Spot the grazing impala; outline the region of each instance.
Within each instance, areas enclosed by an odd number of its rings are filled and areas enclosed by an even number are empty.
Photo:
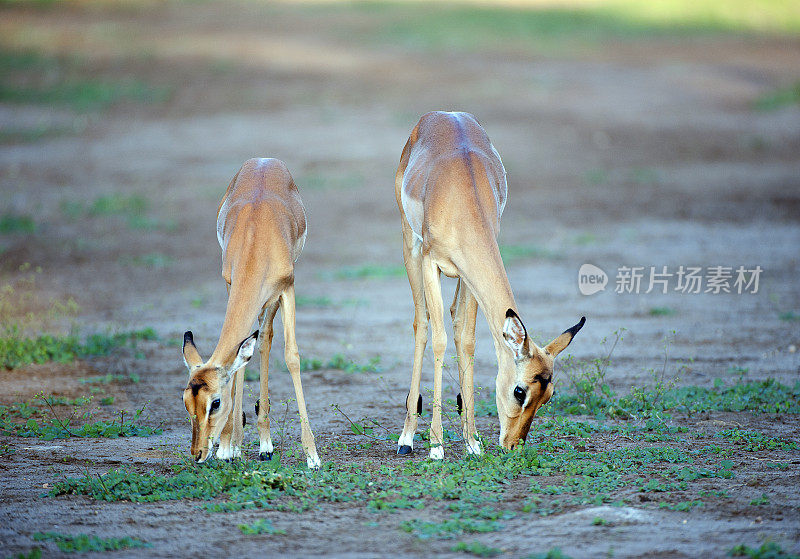
[[[199,463],[205,461],[214,442],[219,439],[218,458],[229,459],[241,456],[244,420],[242,409],[244,367],[254,353],[259,336],[259,330],[247,335],[257,318],[262,332],[260,381],[261,389],[256,408],[260,441],[259,455],[262,460],[271,460],[273,449],[269,425],[268,366],[275,314],[280,305],[284,330],[286,363],[293,380],[302,427],[301,442],[310,468],[318,468],[320,464],[306,410],[300,376],[300,362],[295,335],[294,265],[304,246],[306,235],[305,210],[294,182],[284,163],[276,159],[252,159],[245,162],[228,187],[218,210],[217,235],[222,251],[222,274],[228,289],[228,304],[219,341],[209,360],[204,362],[196,349],[191,331],[184,334],[183,356],[190,373],[190,380],[183,394],[184,403],[192,421],[191,453]]]
[[[404,428],[398,442],[398,454],[410,454],[421,408],[420,381],[429,318],[431,324],[434,359],[433,411],[430,430],[430,458],[443,459],[441,406],[442,368],[446,343],[439,273],[459,278],[451,310],[459,368],[460,393],[457,400],[468,453],[482,454],[474,419],[473,364],[477,308],[481,307],[492,333],[497,357],[496,400],[500,425],[500,446],[511,449],[526,438],[533,418],[540,407],[549,401],[553,393],[552,375],[554,358],[565,349],[584,323],[585,318],[541,349],[530,339],[519,316],[496,240],[507,195],[505,171],[499,156],[482,127],[471,114],[458,112],[432,112],[424,115],[412,132],[404,148],[396,175],[396,196],[402,219],[404,259],[415,307],[414,329],[415,345],[411,385],[406,404],[407,412]]]

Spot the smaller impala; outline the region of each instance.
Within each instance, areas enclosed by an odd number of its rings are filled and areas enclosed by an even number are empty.
[[[191,455],[199,462],[205,462],[215,441],[219,440],[218,459],[229,459],[241,456],[244,421],[242,401],[245,364],[251,359],[259,340],[259,331],[249,334],[252,325],[258,319],[261,335],[260,395],[256,407],[260,440],[259,456],[263,460],[271,460],[273,449],[269,425],[268,366],[273,332],[273,320],[280,306],[284,331],[286,364],[291,374],[297,399],[302,430],[301,440],[309,468],[318,468],[320,464],[306,410],[300,375],[300,361],[295,335],[294,265],[304,246],[306,235],[305,211],[296,186],[284,163],[276,159],[251,159],[246,161],[229,185],[218,210],[217,235],[222,251],[222,275],[228,288],[228,303],[220,338],[210,358],[204,362],[195,346],[191,330],[184,334],[183,357],[191,376],[182,397],[192,422]]]
[[[410,454],[422,404],[420,389],[422,363],[430,319],[434,360],[434,381],[430,443],[430,458],[444,458],[441,410],[442,368],[446,344],[439,274],[459,278],[451,309],[461,393],[456,397],[468,453],[482,453],[474,421],[473,364],[477,308],[481,307],[492,333],[497,357],[496,400],[500,425],[500,446],[510,449],[525,440],[536,412],[553,394],[552,374],[554,358],[565,349],[584,323],[584,318],[541,349],[530,339],[520,318],[496,240],[507,197],[506,174],[500,158],[484,130],[471,114],[459,112],[431,112],[422,116],[404,147],[395,180],[397,202],[401,214],[404,259],[415,308],[414,322],[415,346],[411,385],[406,403],[407,413],[404,428],[398,442],[398,454]]]

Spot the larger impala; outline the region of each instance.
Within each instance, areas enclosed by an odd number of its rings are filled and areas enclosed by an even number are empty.
[[[434,381],[430,443],[430,458],[443,459],[441,406],[442,368],[446,343],[439,273],[458,278],[456,293],[450,310],[459,367],[460,392],[458,401],[467,453],[482,453],[474,422],[473,362],[477,308],[482,309],[492,333],[497,357],[496,400],[500,424],[500,446],[510,449],[525,440],[536,412],[553,394],[552,374],[554,358],[565,349],[584,323],[585,317],[541,349],[530,339],[519,316],[497,243],[499,224],[508,194],[505,171],[500,158],[482,127],[471,114],[460,112],[431,112],[422,116],[405,145],[395,179],[397,202],[402,216],[403,252],[415,308],[414,322],[415,346],[411,384],[406,403],[407,411],[404,428],[398,442],[398,454],[410,454],[421,408],[420,382],[423,356],[427,338],[428,316],[431,324],[434,359]]]
[[[294,264],[303,249],[306,236],[305,210],[294,182],[284,163],[276,159],[251,159],[246,161],[229,185],[218,210],[217,235],[222,251],[222,275],[227,285],[229,298],[219,341],[210,358],[205,363],[196,349],[191,331],[185,332],[183,350],[184,360],[190,372],[190,380],[183,394],[184,403],[192,421],[191,453],[199,463],[205,461],[214,442],[219,438],[218,458],[228,459],[240,456],[244,422],[242,407],[244,367],[254,353],[259,336],[259,330],[247,335],[257,318],[262,332],[260,384],[261,390],[256,408],[260,441],[260,459],[271,459],[273,450],[269,425],[268,364],[273,332],[273,320],[280,306],[284,331],[286,364],[292,376],[302,427],[301,440],[309,468],[318,468],[320,464],[308,419],[300,377],[300,363],[295,334]]]

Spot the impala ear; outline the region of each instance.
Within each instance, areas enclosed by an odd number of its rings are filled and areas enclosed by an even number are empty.
[[[234,359],[230,366],[224,368],[225,382],[226,384],[230,380],[234,373],[244,366],[250,360],[254,353],[258,339],[259,331],[257,330],[241,342]]]
[[[548,344],[544,349],[554,357],[564,350],[570,343],[575,335],[583,326],[585,322],[585,317],[582,317],[578,323],[564,332]]]
[[[184,333],[183,350],[183,357],[185,365],[189,370],[202,364],[203,360],[194,343],[192,331],[187,331]]]
[[[507,311],[503,329],[503,335],[505,342],[508,346],[514,352],[514,356],[516,360],[520,359],[526,356],[525,344],[527,337],[527,332],[522,322],[514,310],[509,308]]]

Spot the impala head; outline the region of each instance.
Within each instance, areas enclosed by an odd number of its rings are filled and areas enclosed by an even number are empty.
[[[184,361],[190,372],[190,378],[187,386],[183,393],[184,403],[191,420],[192,430],[191,454],[197,462],[204,462],[208,457],[213,441],[217,440],[227,420],[232,407],[231,386],[230,381],[236,371],[247,363],[254,353],[259,332],[255,332],[240,343],[237,350],[222,362],[204,362],[194,343],[192,332],[188,331],[184,333],[183,353]]]
[[[554,358],[567,347],[576,333],[581,329],[585,322],[585,316],[580,322],[557,337],[543,348],[539,348],[528,336],[522,321],[512,309],[508,309],[504,323],[503,336],[506,344],[513,352],[513,362],[510,358],[506,363],[501,363],[496,382],[496,400],[501,429],[500,434],[500,446],[511,450],[521,441],[525,441],[533,419],[540,407],[547,403],[555,392],[552,381]]]

